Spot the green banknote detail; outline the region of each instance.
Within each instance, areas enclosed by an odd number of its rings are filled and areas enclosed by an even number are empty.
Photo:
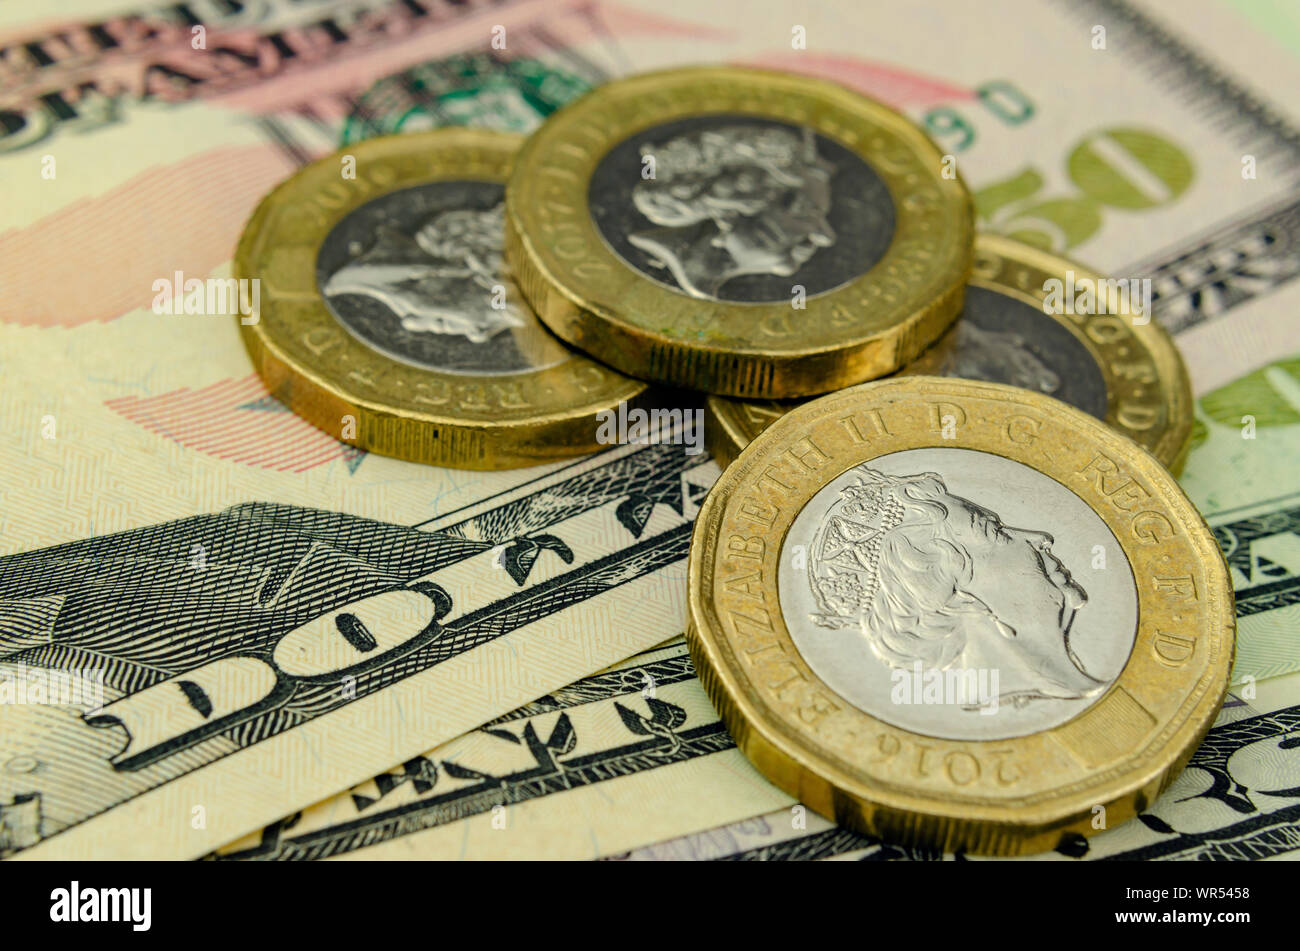
[[[1195,178],[1195,165],[1184,149],[1166,137],[1144,129],[1109,127],[1092,130],[1074,144],[1064,162],[1065,170],[1077,193],[1064,195],[1041,194],[1047,179],[1032,165],[1006,179],[983,186],[973,194],[979,218],[993,230],[1035,247],[1062,252],[1088,241],[1102,227],[1107,208],[1124,212],[1146,210],[1174,203],[1188,190]]]
[[[1250,678],[1272,677],[1300,669],[1300,482],[1295,474],[1300,470],[1300,357],[1289,357],[1270,364],[1204,395],[1198,402],[1194,443],[1181,480],[1184,488],[1210,524],[1229,564],[1237,600],[1238,644],[1233,684],[1248,684]]]
[[[1228,4],[1242,15],[1262,32],[1285,47],[1296,56],[1300,56],[1300,9],[1290,0],[1227,0]]]
[[[1229,384],[1207,394],[1200,401],[1204,414],[1214,421],[1229,427],[1236,427],[1243,423],[1243,417],[1252,416],[1257,427],[1274,427],[1300,424],[1300,356],[1280,361],[1255,371]]]
[[[1181,482],[1205,516],[1272,496],[1295,481],[1296,466],[1300,461],[1300,357],[1293,356],[1267,365],[1203,395],[1197,403],[1193,447]]]
[[[592,85],[584,79],[533,59],[502,60],[484,52],[431,61],[383,78],[358,98],[356,107],[343,123],[341,141],[344,145],[375,136],[455,125],[468,125],[515,132],[529,132],[552,112],[590,90]]]

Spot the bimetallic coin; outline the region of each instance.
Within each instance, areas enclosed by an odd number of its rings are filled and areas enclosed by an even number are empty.
[[[689,643],[702,680],[742,750],[772,781],[831,819],[885,839],[942,849],[1008,855],[1053,848],[1067,837],[1116,826],[1150,804],[1181,769],[1215,717],[1226,691],[1235,642],[1232,586],[1214,537],[1167,470],[1146,451],[1081,411],[1032,391],[986,382],[915,376],[864,384],[799,406],[772,423],[724,472],[697,516],[689,567]]]
[[[787,397],[819,393],[893,372],[941,334],[960,308],[973,242],[971,200],[959,178],[945,175],[944,158],[922,132],[893,110],[832,83],[758,70],[716,67],[673,70],[606,84],[552,116],[524,145],[507,192],[507,252],[528,301],[557,335],[623,372],[646,379],[736,396]]]
[[[262,280],[261,320],[241,327],[252,360],[271,392],[323,431],[362,448],[415,461],[479,470],[525,466],[596,450],[597,414],[640,399],[646,387],[570,350],[543,328],[519,294],[503,263],[504,185],[521,136],[464,128],[365,140],[307,166],[264,198],[247,225],[234,259],[236,276]]]
[[[1188,450],[1193,423],[1192,396],[1187,371],[1171,338],[1149,314],[1082,312],[1076,308],[1043,308],[1055,280],[1065,287],[1107,287],[1106,280],[1082,266],[998,235],[980,235],[976,242],[975,262],[960,319],[901,374],[951,376],[1009,384],[1052,396],[1093,415],[1148,449],[1176,475],[1181,469]],[[725,464],[765,427],[798,403],[791,401],[741,401],[712,396],[708,398],[710,451]]]

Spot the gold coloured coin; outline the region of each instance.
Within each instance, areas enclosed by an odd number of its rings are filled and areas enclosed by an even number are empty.
[[[526,298],[554,333],[623,372],[645,379],[733,396],[788,398],[824,392],[893,372],[940,335],[959,310],[972,257],[972,201],[949,160],[908,120],[884,106],[835,84],[799,76],[733,67],[700,67],[648,74],[604,85],[550,118],[522,148],[507,194],[507,253]]]
[[[1011,384],[1052,396],[1088,412],[1149,450],[1175,474],[1181,471],[1189,445],[1193,422],[1192,396],[1186,368],[1168,333],[1147,313],[1113,313],[1134,309],[1127,282],[1111,294],[1115,283],[1069,261],[998,235],[980,235],[976,241],[975,261],[960,319],[901,374],[952,376]],[[744,401],[712,396],[707,399],[709,450],[726,465],[748,442],[796,403],[775,401]],[[1108,300],[1103,309],[1043,305],[1056,286],[1059,281],[1061,297],[1073,304],[1090,288],[1094,301]]]
[[[1066,837],[1114,827],[1150,804],[1178,773],[1213,721],[1225,694],[1236,641],[1232,589],[1220,550],[1204,522],[1165,468],[1144,450],[1083,412],[1036,393],[1000,384],[920,376],[872,382],[805,403],[774,422],[724,472],[697,516],[689,562],[689,643],[701,679],[743,753],[774,783],[833,820],[886,839],[943,849],[1007,855],[1053,848]]]
[[[270,391],[300,415],[334,437],[371,451],[414,461],[470,469],[496,469],[531,465],[597,450],[597,414],[642,397],[645,387],[564,346],[539,324],[503,267],[504,185],[522,137],[472,129],[447,129],[363,141],[308,165],[265,197],[247,224],[236,251],[234,276],[261,280],[261,319],[240,327],[251,358]]]

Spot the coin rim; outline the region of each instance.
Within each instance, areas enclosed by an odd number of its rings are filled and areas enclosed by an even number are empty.
[[[698,66],[649,73],[605,84],[554,113],[523,145],[506,191],[507,253],[521,288],[541,320],[563,339],[624,372],[660,382],[730,395],[777,398],[822,393],[886,374],[907,363],[943,332],[960,311],[973,253],[974,227],[973,200],[959,175],[943,178],[943,155],[918,127],[894,110],[835,83],[809,77],[746,67]],[[591,175],[610,148],[643,130],[677,119],[719,112],[704,98],[723,84],[743,99],[758,90],[819,101],[818,115],[799,118],[753,107],[725,111],[805,124],[857,155],[886,183],[895,206],[896,228],[884,256],[867,270],[835,288],[808,299],[799,319],[817,327],[821,312],[858,325],[850,332],[828,329],[820,343],[777,347],[748,345],[738,326],[750,327],[766,315],[789,316],[792,302],[738,302],[698,300],[644,276],[609,246],[586,208]],[[948,257],[926,270],[924,278],[899,277],[905,293],[895,304],[864,317],[864,294],[879,297],[904,240],[924,241],[946,238]],[[641,313],[624,313],[623,299],[603,303],[599,282],[578,272],[595,265],[654,302]],[[583,243],[580,263],[559,255],[549,217],[559,207],[579,209],[563,234]],[[863,143],[874,135],[907,150],[907,167],[894,172],[873,161]],[[652,116],[621,109],[614,124],[590,122],[613,104],[640,97],[665,106]],[[918,185],[901,186],[904,174],[919,174],[938,191],[938,200],[929,211],[907,207]],[[852,130],[837,132],[823,124],[821,113],[835,111],[856,121]],[[599,143],[572,136],[578,127],[602,134]],[[662,332],[674,315],[681,317],[677,334]],[[551,160],[566,142],[570,147],[563,165]],[[581,159],[574,156],[573,140],[590,145]],[[852,131],[854,143],[840,136]]]
[[[749,444],[713,487],[697,515],[688,564],[688,640],[699,677],[741,750],[767,778],[830,819],[871,834],[936,848],[1002,855],[1022,854],[1054,847],[1066,833],[1093,834],[1093,805],[1104,805],[1112,827],[1147,807],[1183,768],[1212,723],[1226,693],[1235,652],[1234,596],[1226,564],[1208,526],[1165,468],[1148,452],[1080,410],[1043,395],[1010,386],[951,378],[912,376],[872,382],[807,403],[786,414]],[[1175,715],[1159,720],[1147,735],[1146,748],[1166,733],[1164,743],[1150,759],[1106,764],[1085,789],[1075,782],[1029,794],[1033,802],[1009,797],[994,801],[890,784],[868,776],[824,749],[813,730],[782,716],[757,694],[703,582],[721,560],[717,540],[731,493],[749,477],[749,460],[811,427],[808,422],[842,410],[847,399],[857,409],[867,408],[875,397],[883,401],[979,398],[995,398],[1031,409],[1059,425],[1075,425],[1154,490],[1170,492],[1169,515],[1176,517],[1192,551],[1205,560],[1207,586],[1200,596],[1210,659],[1188,687]],[[779,608],[769,611],[773,637],[803,664],[805,678],[828,696],[843,699],[802,660]],[[924,743],[977,744],[985,741],[951,741],[930,737],[884,721],[844,701],[868,726]],[[1125,682],[1137,651],[1098,701],[1063,724],[1022,737],[987,742],[1007,748],[1068,727]],[[780,552],[801,504],[760,535]],[[921,430],[892,442],[886,453],[933,446],[938,440]],[[1094,509],[1115,535],[1132,566],[1133,543],[1125,541],[1111,512]],[[1139,613],[1156,610],[1155,595],[1138,579]],[[780,605],[775,575],[762,581],[765,603]],[[838,468],[819,482],[822,486],[845,470]]]

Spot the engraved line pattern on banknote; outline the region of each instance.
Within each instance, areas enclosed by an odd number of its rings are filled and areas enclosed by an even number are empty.
[[[590,676],[540,698],[485,724],[484,729],[545,713],[641,691],[650,683],[660,687],[697,678],[689,657],[684,647],[680,656]]]
[[[1186,859],[1221,861],[1264,858],[1300,847],[1300,785],[1281,789],[1252,789],[1232,773],[1230,759],[1251,745],[1275,742],[1278,751],[1300,748],[1300,705],[1218,726],[1211,731],[1188,765],[1205,770],[1211,777],[1211,786],[1200,796],[1223,803],[1246,818],[1240,822],[1204,832],[1183,832],[1174,839],[1104,857],[1108,860]],[[1257,806],[1251,793],[1280,801],[1278,809],[1263,811]],[[1156,831],[1178,832],[1162,822]]]
[[[1194,98],[1200,108],[1220,134],[1236,137],[1239,142],[1250,145],[1261,155],[1273,155],[1288,163],[1291,173],[1300,179],[1300,131],[1290,125],[1283,115],[1224,72],[1213,62],[1126,0],[1054,0],[1056,6],[1081,22],[1113,24],[1109,34],[1119,44],[1140,43],[1131,59],[1158,83],[1181,98]],[[1261,143],[1267,146],[1267,152],[1258,152]]]
[[[718,719],[688,726],[684,708],[644,692],[652,684],[656,692],[676,683],[696,680],[685,646],[678,646],[676,655],[593,675],[485,725],[480,731],[517,745],[521,735],[535,761],[527,768],[500,775],[478,770],[471,763],[452,758],[434,762],[422,756],[403,764],[400,771],[375,777],[378,798],[353,791],[353,804],[362,815],[356,819],[294,836],[288,834],[298,819],[297,815],[267,828],[257,848],[211,857],[220,860],[326,858],[519,803],[733,749],[735,744]],[[534,717],[639,694],[650,716],[645,715],[633,704],[612,703],[602,714],[620,723],[630,742],[572,756],[579,738],[567,713],[561,712],[544,740],[545,727]],[[454,778],[478,780],[473,784],[386,809],[367,812],[384,796],[409,780],[419,795],[435,790],[440,771]],[[522,731],[502,731],[500,727],[525,721]]]
[[[12,108],[9,134],[36,119],[26,113],[42,110],[45,135],[25,143],[34,144],[81,116],[73,102],[104,110],[106,101],[124,95],[131,104],[153,102],[175,105],[195,100],[222,96],[282,77],[305,74],[343,57],[360,56],[401,36],[407,43],[417,34],[445,29],[493,10],[498,15],[517,4],[476,0],[452,4],[394,0],[379,4],[346,0],[299,12],[288,5],[274,4],[250,16],[244,9],[225,16],[214,6],[206,19],[185,10],[185,19],[155,10],[134,11],[89,23],[80,29],[79,43],[69,46],[64,30],[31,37],[21,44],[35,68],[25,75],[16,75],[14,88],[0,98],[0,105]],[[222,63],[221,68],[195,69],[192,64],[191,25],[203,25],[208,32],[205,54]],[[113,34],[133,36],[134,42],[126,48]],[[114,66],[112,82],[96,72]]]
[[[41,811],[43,794],[57,791],[61,806],[45,837],[212,762],[343,706],[504,634],[606,592],[685,557],[695,503],[706,490],[685,477],[708,457],[688,457],[681,446],[658,445],[612,449],[437,520],[428,531],[327,512],[260,503],[0,559],[0,661],[31,666],[103,668],[107,704],[79,725],[66,719],[51,722],[63,738],[10,737],[15,741],[59,748],[29,781],[9,776],[0,804]],[[395,594],[432,601],[431,620],[423,630],[402,630],[378,651],[375,635],[349,608]],[[278,645],[333,612],[336,632],[353,652],[332,641],[330,670],[287,673]],[[119,783],[80,783],[77,777],[102,774],[106,760]],[[661,501],[672,515],[652,523],[652,513]],[[517,589],[491,600],[479,590]],[[29,837],[6,848],[14,850],[36,843]],[[195,545],[203,554],[202,568],[194,568]],[[613,552],[605,548],[614,537],[625,543]],[[499,555],[501,572],[489,563]]]
[[[552,92],[562,69],[570,80],[565,102],[610,79],[608,72],[565,43],[539,23],[528,23],[511,34],[511,52],[485,48],[422,63],[382,78],[368,89],[336,94],[335,100],[346,109],[342,138],[344,144],[376,136],[402,131],[406,125],[438,127],[461,124],[498,126],[527,131],[564,102],[538,100],[537,92],[515,84],[521,100],[520,107],[533,113],[529,123],[516,113],[506,118],[491,112],[491,106],[466,110],[466,94],[475,89],[491,89],[493,84],[518,79],[521,73],[546,70],[548,89]],[[338,125],[331,108],[322,113],[318,103],[310,98],[292,107],[286,115],[262,115],[256,120],[259,128],[295,165],[304,165],[340,143]],[[617,39],[597,16],[589,18],[594,31],[603,36],[607,46],[616,46]],[[574,11],[580,15],[592,12],[584,8]]]
[[[1268,294],[1300,275],[1300,197],[1253,212],[1182,241],[1129,267],[1124,273],[1151,275],[1153,312],[1168,331],[1174,335],[1221,316],[1237,306]],[[1300,132],[1274,109],[1157,22],[1123,0],[1055,0],[1058,7],[1081,22],[1113,24],[1111,34],[1119,44],[1130,40],[1142,46],[1129,58],[1180,99],[1192,100],[1209,124],[1261,158],[1279,158],[1300,187]]]
[[[864,860],[933,860],[941,857],[939,853],[898,846],[839,827],[792,839],[717,857],[716,861],[813,861],[865,850]]]
[[[1221,522],[1216,518],[1212,530],[1229,565],[1249,580],[1248,586],[1236,590],[1236,614],[1240,618],[1300,603],[1300,576],[1256,553],[1253,548],[1259,541],[1285,535],[1300,536],[1300,505],[1277,510],[1241,519]]]
[[[1149,274],[1152,281],[1152,306],[1162,325],[1173,335],[1219,317],[1231,309],[1265,295],[1300,276],[1300,200],[1291,200],[1233,222],[1182,245],[1181,249],[1135,266],[1132,273]]]

